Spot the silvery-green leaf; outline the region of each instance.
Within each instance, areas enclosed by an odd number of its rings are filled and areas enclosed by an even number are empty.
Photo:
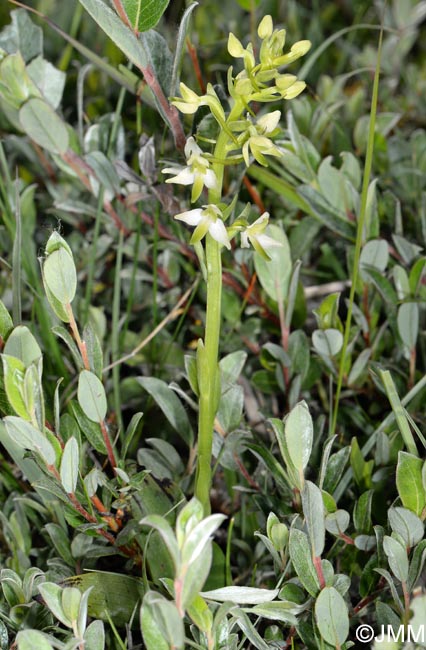
[[[20,51],[26,63],[43,52],[43,31],[40,26],[34,24],[26,10],[22,9],[11,10],[11,23],[4,28],[0,34],[0,48],[11,54]]]
[[[308,530],[313,557],[320,557],[323,551],[325,542],[325,528],[324,519],[325,515],[323,499],[321,490],[315,484],[310,481],[306,481],[302,493],[302,506]]]
[[[151,395],[162,411],[171,425],[187,443],[191,445],[193,440],[194,435],[185,409],[173,390],[163,381],[154,377],[138,377],[137,382]]]
[[[366,348],[361,351],[357,358],[355,360],[351,368],[348,378],[348,385],[353,386],[363,374],[365,372],[372,353],[372,348]]]
[[[60,235],[58,231],[54,230],[46,243],[45,252],[46,256],[50,255],[53,252],[62,248],[72,257],[73,255],[72,250],[64,238]]]
[[[349,632],[349,618],[347,606],[343,598],[337,590],[333,587],[325,587],[320,593],[315,604],[315,617],[318,628],[323,639],[333,647],[340,647],[345,641]]]
[[[74,300],[77,284],[77,275],[73,257],[69,254],[65,248],[61,247],[48,255],[43,264],[43,279],[46,286],[55,299],[62,305],[66,305]]]
[[[327,156],[321,163],[318,170],[318,181],[321,193],[332,205],[337,210],[343,215],[347,212],[349,207],[347,198],[347,194],[345,191],[345,179],[341,172],[331,164],[332,156]]]
[[[387,556],[390,568],[396,577],[402,582],[406,582],[408,576],[409,566],[407,554],[406,550],[399,541],[389,536],[385,536],[383,542],[383,548]]]
[[[180,605],[182,609],[186,610],[193,603],[195,596],[201,592],[211,571],[213,556],[212,543],[208,543],[203,548],[201,553],[188,565],[182,565],[182,573],[177,575],[177,579],[181,585],[181,598]]]
[[[10,315],[3,302],[0,299],[0,336],[5,340],[8,335],[13,328],[13,321]]]
[[[115,12],[102,0],[79,0],[83,6],[113,42],[119,47],[129,60],[137,66],[141,66],[145,67],[147,64],[146,56],[142,45],[131,29],[125,25]]]
[[[294,568],[302,584],[311,596],[315,597],[318,593],[320,586],[317,574],[313,563],[307,535],[302,531],[294,527],[290,528],[289,548],[290,558]]]
[[[4,375],[4,386],[8,400],[15,413],[26,420],[31,420],[31,415],[28,410],[25,400],[24,392],[25,370],[24,363],[15,357],[4,354],[1,355]]]
[[[49,582],[44,582],[38,586],[38,589],[47,606],[58,620],[63,623],[67,627],[72,627],[72,622],[65,614],[62,604],[62,595],[63,589],[55,583]]]
[[[271,590],[251,587],[229,586],[209,591],[201,592],[201,596],[209,600],[213,600],[219,602],[224,602],[228,601],[242,605],[259,604],[269,602],[275,599],[279,593],[278,589]]]
[[[61,481],[65,491],[69,494],[74,494],[76,489],[79,469],[79,449],[77,440],[73,437],[67,441],[62,454],[60,470]]]
[[[388,516],[390,525],[393,531],[397,533],[404,539],[406,546],[410,548],[414,546],[423,539],[424,531],[424,525],[421,519],[411,511],[405,508],[399,507],[393,507],[388,509]]]
[[[151,623],[154,622],[161,637],[166,643],[167,648],[176,648],[176,650],[183,650],[185,637],[183,621],[174,602],[166,599],[160,594],[153,591],[148,591],[144,597],[141,609],[141,623],[144,640],[148,650],[162,648],[162,643],[155,646],[153,645],[156,635]]]
[[[48,636],[41,632],[37,630],[31,629],[26,629],[18,632],[16,639],[17,650],[33,650],[37,647],[37,650],[54,650],[49,640]]]
[[[172,528],[165,518],[158,515],[154,514],[143,518],[139,523],[153,528],[158,531],[167,547],[176,569],[179,567],[179,548]]]
[[[48,61],[40,56],[31,61],[27,68],[28,74],[37,86],[44,97],[54,109],[58,108],[61,100],[64,88],[66,77],[65,73],[54,66]]]
[[[9,435],[17,444],[23,448],[27,449],[39,454],[43,459],[47,465],[54,465],[56,460],[56,456],[54,447],[42,433],[28,422],[19,417],[11,416],[7,416],[3,420]]]
[[[270,620],[280,621],[289,625],[296,626],[299,621],[293,612],[294,608],[294,603],[279,601],[275,601],[273,602],[267,602],[262,604],[256,605],[250,609],[244,610],[248,613],[252,613]]]
[[[100,620],[95,620],[87,627],[84,633],[85,647],[84,645],[85,650],[105,650],[105,631],[103,622]]]
[[[153,615],[152,609],[148,602],[142,604],[140,611],[140,622],[143,639],[146,650],[170,650],[170,647],[168,643],[164,638]]]
[[[200,501],[193,497],[179,512],[176,523],[176,537],[180,549],[189,533],[203,520],[203,507]]]
[[[261,285],[270,298],[276,302],[282,302],[286,299],[288,287],[292,270],[292,263],[290,249],[286,235],[280,227],[276,225],[269,225],[264,233],[281,244],[281,246],[271,247],[268,251],[269,261],[257,254],[254,256],[255,268]]]
[[[82,595],[78,588],[72,587],[65,587],[62,591],[62,596],[61,601],[62,609],[67,619],[73,622],[77,621]]]
[[[284,423],[284,432],[285,440],[289,456],[295,468],[302,474],[307,465],[311,454],[313,438],[313,425],[308,406],[305,401],[301,401],[291,410]]]
[[[332,328],[322,330],[315,330],[312,335],[312,342],[315,349],[319,354],[328,357],[332,357],[339,353],[343,344],[343,335],[339,330]]]
[[[398,331],[404,345],[410,350],[415,348],[417,340],[419,328],[419,307],[417,303],[413,302],[405,302],[399,306],[397,318]]]
[[[69,536],[67,532],[65,532],[64,528],[58,524],[52,523],[47,523],[44,527],[50,538],[56,551],[63,560],[70,566],[74,566],[75,561],[71,553]]]
[[[422,460],[416,456],[406,452],[400,451],[398,455],[398,459],[396,475],[396,484],[400,498],[404,507],[414,512],[420,517],[426,504],[426,494],[422,479]]]
[[[325,527],[328,532],[337,536],[345,532],[350,522],[350,515],[347,511],[339,509],[334,512],[327,515],[325,519]]]
[[[242,371],[247,358],[247,353],[241,350],[238,350],[227,355],[220,360],[219,365],[221,373],[222,392],[232,385],[236,383]]]
[[[377,270],[383,272],[387,267],[389,256],[389,250],[388,243],[384,240],[375,239],[367,242],[362,249],[360,260],[360,268],[366,267],[372,267]],[[366,280],[366,276],[361,272],[364,280]]]
[[[95,374],[87,370],[84,370],[80,373],[78,387],[78,401],[84,413],[91,421],[99,423],[105,419],[107,411],[107,401],[104,387],[102,383]]]
[[[8,338],[4,348],[4,354],[20,359],[26,368],[39,359],[42,355],[41,350],[34,336],[26,326],[17,326],[12,331]]]
[[[213,615],[206,602],[198,593],[193,600],[191,604],[187,609],[187,612],[192,621],[193,621],[200,630],[206,633],[210,633],[213,625]]]
[[[213,533],[218,529],[222,522],[226,519],[226,515],[214,514],[205,518],[193,528],[186,538],[181,549],[181,560],[184,565],[189,565],[196,560],[198,556],[202,553],[204,548],[211,540]]]
[[[399,265],[395,265],[392,270],[392,273],[399,300],[404,300],[409,297],[411,292],[410,287],[410,282],[406,271],[403,267]]]
[[[177,95],[177,88],[182,56],[185,49],[185,45],[188,28],[191,15],[194,9],[198,6],[199,2],[192,2],[186,9],[182,17],[180,22],[175,51],[172,74],[168,95],[173,96]]]
[[[69,136],[66,126],[56,113],[49,103],[42,99],[36,97],[30,99],[24,103],[19,112],[19,118],[22,128],[27,134],[32,139],[40,146],[51,153],[58,154],[62,154],[67,151],[69,143]]]

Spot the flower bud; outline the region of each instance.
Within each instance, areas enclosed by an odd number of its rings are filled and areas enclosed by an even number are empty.
[[[240,58],[244,56],[244,50],[243,46],[239,40],[231,31],[228,38],[228,52],[235,58]]]
[[[272,17],[269,15],[265,15],[259,24],[258,29],[258,34],[259,38],[264,39],[271,36],[273,31],[273,24]]]

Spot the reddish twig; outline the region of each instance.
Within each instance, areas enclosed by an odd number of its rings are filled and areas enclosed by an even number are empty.
[[[250,195],[251,198],[255,204],[258,208],[262,215],[266,210],[263,202],[259,193],[253,184],[252,184],[247,175],[243,176],[243,182]]]
[[[198,58],[197,52],[190,40],[187,36],[186,41],[187,49],[193,65],[194,70],[200,89],[202,93],[206,93],[206,87],[203,80]]]

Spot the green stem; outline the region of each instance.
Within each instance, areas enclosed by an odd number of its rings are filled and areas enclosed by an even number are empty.
[[[330,436],[334,435],[336,429],[340,398],[345,367],[346,355],[350,336],[353,308],[359,275],[360,259],[364,233],[364,226],[366,217],[369,183],[372,167],[374,148],[374,140],[378,99],[380,68],[383,33],[383,25],[380,33],[376,66],[371,103],[368,138],[361,196],[361,205],[357,228],[357,232],[352,273],[352,281],[344,333],[344,339],[341,353],[339,371],[335,395],[334,408],[332,416],[330,431]]]
[[[203,349],[199,351],[198,362],[199,390],[198,453],[194,495],[199,499],[203,506],[205,517],[210,513],[210,491],[212,476],[211,463],[214,423],[220,396],[220,379],[218,362],[219,344],[221,325],[222,260],[221,255],[221,245],[207,233],[205,247],[207,274],[207,300],[205,334]],[[208,197],[209,204],[220,204],[222,197],[223,177],[228,144],[231,139],[227,129],[223,129],[218,138],[214,153],[214,159],[218,161],[213,164],[213,169],[218,180],[217,188],[210,189]],[[227,119],[227,123],[238,119],[244,110],[244,105],[237,101]]]
[[[199,381],[200,387],[197,469],[195,483],[195,495],[202,503],[205,515],[210,513],[211,460],[214,422],[218,404],[217,388],[218,384],[218,357],[221,314],[222,268],[220,245],[208,234],[206,238],[207,286],[207,300],[206,321],[203,358],[203,362],[198,371],[201,376]]]

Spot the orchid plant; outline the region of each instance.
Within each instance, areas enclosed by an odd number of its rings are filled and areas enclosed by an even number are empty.
[[[205,187],[208,191],[207,204],[176,214],[175,218],[194,228],[190,243],[194,245],[204,273],[207,286],[207,304],[204,340],[199,339],[197,351],[197,375],[199,399],[198,456],[195,484],[195,495],[202,503],[206,516],[210,511],[211,460],[214,423],[220,396],[220,376],[218,359],[221,324],[222,247],[231,250],[233,242],[238,235],[243,249],[252,246],[257,253],[268,259],[268,248],[281,245],[266,233],[270,214],[265,212],[251,224],[248,219],[251,211],[249,205],[227,225],[235,210],[236,198],[227,205],[223,192],[224,166],[244,164],[248,167],[253,159],[261,165],[267,166],[267,156],[280,157],[282,152],[272,139],[277,133],[281,112],[276,110],[257,117],[258,104],[293,99],[303,91],[306,84],[294,75],[281,72],[283,68],[308,52],[312,43],[306,40],[295,43],[288,53],[284,54],[286,30],[274,28],[271,16],[267,15],[260,22],[257,32],[261,42],[257,62],[255,44],[249,43],[246,48],[233,33],[229,33],[228,50],[233,59],[242,59],[243,67],[236,75],[232,66],[228,70],[229,113],[227,113],[213,86],[209,83],[205,94],[200,96],[184,84],[180,84],[180,96],[173,99],[174,106],[184,114],[194,114],[200,107],[207,106],[220,129],[212,151],[204,151],[193,137],[188,138],[185,148],[186,167],[167,167],[162,172],[174,175],[165,182],[192,186],[191,203],[198,202]]]

